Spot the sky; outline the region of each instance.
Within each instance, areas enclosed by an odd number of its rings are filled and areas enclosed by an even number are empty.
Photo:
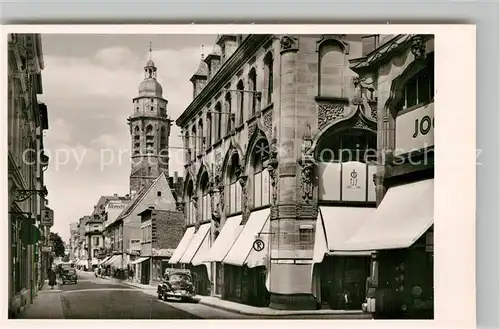
[[[213,47],[216,35],[108,35],[42,34],[42,44],[45,68],[42,72],[43,94],[38,98],[48,106],[49,128],[44,135],[44,147],[51,161],[45,175],[45,183],[49,192],[48,199],[49,205],[54,211],[54,225],[51,230],[58,233],[65,241],[69,241],[69,224],[91,213],[100,196],[117,194],[122,195],[129,193],[130,157],[130,138],[127,118],[133,111],[132,99],[138,96],[138,87],[144,76],[144,66],[149,58],[149,45],[152,44],[152,58],[158,70],[158,80],[163,88],[163,97],[168,100],[167,114],[175,121],[192,100],[192,85],[189,80],[198,67],[202,52],[208,53]],[[170,149],[170,174],[176,171],[183,175],[182,149]],[[180,128],[173,124],[170,139],[170,147],[181,147]]]

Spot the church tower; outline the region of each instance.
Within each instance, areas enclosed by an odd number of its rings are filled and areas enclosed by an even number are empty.
[[[128,119],[131,137],[131,161],[130,192],[131,196],[135,195],[139,191],[153,181],[163,172],[168,178],[169,146],[169,138],[170,134],[171,120],[167,115],[167,100],[163,98],[161,85],[157,80],[157,69],[151,58],[152,49],[150,44],[150,58],[144,68],[144,80],[140,83],[138,91],[138,97],[133,99],[133,113]]]

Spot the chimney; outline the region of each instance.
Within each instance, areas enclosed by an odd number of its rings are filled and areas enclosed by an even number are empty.
[[[129,196],[131,195],[127,194],[126,193],[125,198],[129,199],[131,197]]]
[[[116,193],[112,196],[117,197],[118,197],[118,194]]]
[[[173,184],[173,185],[177,184],[178,180],[178,171],[174,171]]]

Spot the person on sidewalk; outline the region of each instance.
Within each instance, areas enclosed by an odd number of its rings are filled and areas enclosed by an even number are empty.
[[[49,287],[50,285],[52,290],[56,283],[56,274],[54,270],[50,268],[48,276],[49,280]]]

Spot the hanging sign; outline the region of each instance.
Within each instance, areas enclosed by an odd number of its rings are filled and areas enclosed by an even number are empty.
[[[261,239],[256,239],[253,244],[253,249],[258,252],[262,251],[265,247],[265,244],[263,240]]]
[[[40,225],[43,226],[49,226],[49,227],[53,226],[53,210],[47,207],[41,211],[41,218]]]

